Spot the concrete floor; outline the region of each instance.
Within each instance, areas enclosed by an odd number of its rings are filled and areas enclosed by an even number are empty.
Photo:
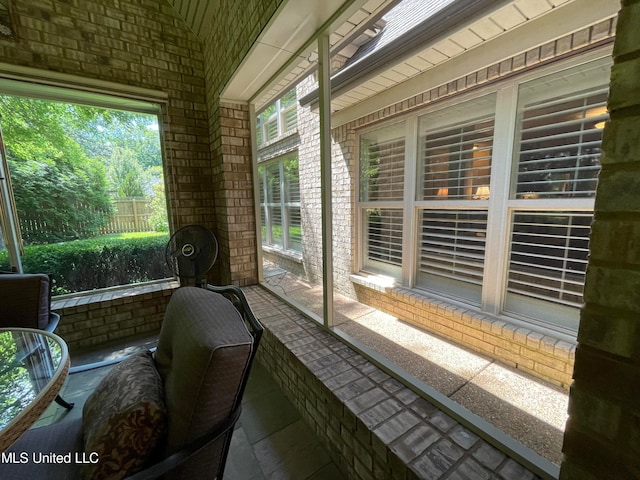
[[[508,367],[494,360],[407,324],[394,317],[340,295],[334,295],[335,310],[334,317],[336,328],[389,360],[406,372],[424,382],[484,419],[535,452],[558,465],[562,462],[562,444],[568,405],[568,392],[516,369]],[[302,280],[283,270],[266,268],[265,273],[266,281],[276,290],[320,315],[322,311],[322,288],[317,286],[313,287]]]
[[[243,400],[243,411],[234,432],[224,475],[224,480],[278,480],[282,479],[319,480],[340,480],[346,477],[332,461],[313,433],[300,417],[294,406],[287,399],[260,363],[254,362]],[[41,426],[57,421],[67,421],[82,415],[82,408],[87,398],[112,367],[107,366],[71,374],[62,390],[63,399],[75,403],[73,410],[69,411],[53,403],[34,426]],[[133,342],[124,348],[121,344],[111,344],[102,349],[72,358],[72,368],[83,364],[119,358],[134,351],[155,346],[156,338],[149,338]]]

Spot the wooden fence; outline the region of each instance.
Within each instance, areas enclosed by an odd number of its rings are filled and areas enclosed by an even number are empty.
[[[151,231],[152,229],[149,223],[149,218],[151,214],[151,209],[150,200],[142,197],[130,197],[114,199],[115,214],[110,217],[108,222],[100,231],[101,234],[124,233],[131,232],[142,232]]]
[[[150,200],[143,197],[113,198],[114,214],[110,216],[105,226],[99,230],[99,235],[135,232],[147,232],[153,230],[149,223],[151,212]],[[29,216],[24,215],[20,217],[20,227],[23,238],[28,240],[41,237],[42,233],[54,231],[63,238],[67,235],[71,239],[83,231],[83,225],[77,225],[72,229],[64,225],[50,225],[36,212],[31,212]],[[79,205],[78,208],[88,208]]]

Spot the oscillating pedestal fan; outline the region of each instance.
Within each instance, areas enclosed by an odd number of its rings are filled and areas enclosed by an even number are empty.
[[[194,278],[196,287],[203,287],[203,276],[214,264],[217,258],[218,252],[218,243],[216,237],[211,231],[204,227],[199,225],[188,225],[177,230],[170,238],[166,248],[165,254],[167,263],[172,272],[181,278]]]

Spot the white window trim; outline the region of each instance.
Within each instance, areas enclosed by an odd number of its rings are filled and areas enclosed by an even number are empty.
[[[577,333],[560,325],[553,325],[514,313],[505,311],[507,290],[505,286],[510,256],[498,252],[508,252],[511,232],[511,216],[515,210],[594,211],[595,198],[580,198],[562,199],[560,205],[557,199],[510,199],[510,191],[517,122],[515,123],[519,86],[531,80],[611,56],[611,45],[583,55],[540,67],[505,80],[437,102],[418,111],[367,127],[357,132],[357,138],[369,132],[386,128],[405,121],[406,138],[405,153],[405,176],[417,171],[417,160],[418,117],[454,105],[492,93],[496,94],[495,120],[494,130],[501,133],[494,136],[490,187],[491,195],[488,201],[488,211],[492,212],[487,227],[487,245],[493,245],[486,251],[480,311],[497,316],[512,318],[573,336]],[[397,281],[408,287],[417,289],[416,282],[417,271],[416,267],[419,245],[417,238],[418,219],[421,202],[414,200],[418,179],[414,182],[405,180],[404,201],[400,202],[404,211],[403,259],[401,273]],[[377,274],[366,270],[364,258],[366,247],[363,242],[366,237],[364,230],[364,210],[373,204],[359,201],[360,175],[356,174],[356,231],[358,240],[356,244],[356,271],[368,274]],[[438,206],[445,209],[454,207],[457,201],[438,201]],[[359,170],[360,152],[360,142],[356,141],[355,156]],[[554,308],[550,301],[550,311]],[[454,297],[451,301],[460,301]]]
[[[259,166],[264,166],[264,173],[260,179],[260,173],[258,173],[259,178],[264,194],[264,201],[262,204],[258,199],[259,208],[263,209],[265,216],[266,235],[262,240],[262,247],[267,248],[272,251],[278,251],[285,252],[295,258],[301,257],[301,252],[290,247],[289,241],[290,233],[289,234],[290,225],[288,212],[289,208],[300,208],[300,202],[287,202],[285,189],[288,188],[285,183],[284,161],[288,155],[294,154],[298,161],[298,155],[297,150],[293,150],[284,155],[260,162]],[[279,185],[281,196],[279,203],[267,202],[267,196],[268,186],[266,170],[267,164],[278,162]],[[281,211],[282,247],[274,243],[272,233],[272,222],[269,215],[270,207],[279,207]]]

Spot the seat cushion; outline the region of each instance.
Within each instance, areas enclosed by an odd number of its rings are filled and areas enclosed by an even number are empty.
[[[163,378],[165,387],[165,398],[169,419],[166,454],[170,454],[209,431],[214,425],[229,416],[239,401],[240,387],[248,368],[250,356],[253,348],[253,340],[240,314],[230,301],[221,295],[201,288],[183,287],[174,292],[167,308],[155,357],[158,370]],[[180,478],[203,478],[204,472],[215,472],[220,458],[215,448],[201,456],[206,458],[202,462],[192,461],[182,471]]]
[[[0,462],[0,480],[23,480],[27,479],[50,480],[79,480],[81,476],[81,470],[83,457],[82,452],[83,445],[82,438],[82,421],[80,417],[70,420],[65,420],[43,427],[30,429],[26,432],[5,452],[5,456],[15,455],[18,462]],[[62,455],[65,457],[58,463],[47,463],[41,455],[50,454]],[[26,463],[17,463],[23,459]]]
[[[29,328],[46,329],[49,319],[51,297],[50,296],[50,278],[44,274],[1,274],[0,280],[0,326],[24,327]]]
[[[85,477],[95,479],[108,478],[114,480],[121,479],[142,469],[146,464],[155,459],[158,448],[164,439],[167,428],[167,420],[162,381],[155,367],[151,352],[146,351],[133,355],[113,368],[87,400],[83,409],[84,452],[98,452],[100,462],[85,466]]]

